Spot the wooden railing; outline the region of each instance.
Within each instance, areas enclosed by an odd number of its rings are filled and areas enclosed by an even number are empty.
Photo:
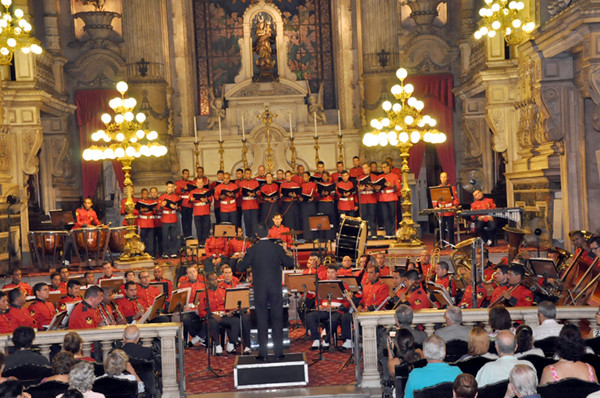
[[[361,387],[380,387],[380,375],[377,369],[377,326],[395,326],[395,311],[380,311],[378,312],[369,312],[357,313],[354,318],[355,331],[361,330],[361,334],[355,333],[355,347],[360,347],[359,342],[363,346],[355,351],[356,374],[357,382]],[[597,307],[585,306],[577,307],[568,306],[564,307],[557,307],[557,320],[578,324],[581,319],[588,319],[592,330],[598,329],[595,318]],[[433,333],[435,324],[440,324],[444,323],[443,315],[445,310],[428,309],[414,312],[413,325],[422,324],[428,336]],[[521,321],[533,327],[538,325],[537,307],[519,307],[517,308],[507,308],[513,321]],[[462,309],[463,323],[468,326],[480,322],[488,325],[488,309]],[[362,357],[362,370],[360,365]]]
[[[153,338],[160,338],[162,378],[162,398],[179,398],[185,396],[184,350],[183,341],[183,328],[181,323],[156,323],[139,325],[142,345],[146,347],[151,347]],[[113,341],[122,341],[125,326],[109,326],[94,329],[86,329],[37,332],[33,345],[39,348],[41,354],[49,358],[51,346],[55,344],[62,345],[65,334],[71,331],[76,331],[83,340],[83,356],[91,356],[92,345],[98,341],[102,349],[103,359],[105,359],[112,346]],[[0,335],[0,344],[4,344],[5,349],[12,345],[11,334]]]

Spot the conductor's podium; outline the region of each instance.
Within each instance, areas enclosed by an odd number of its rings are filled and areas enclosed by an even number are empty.
[[[234,365],[234,384],[236,389],[248,389],[299,386],[304,386],[308,385],[308,367],[304,353],[294,353],[292,354],[286,354],[284,359],[277,359],[273,356],[269,356],[266,361],[259,361],[253,356],[237,356]]]

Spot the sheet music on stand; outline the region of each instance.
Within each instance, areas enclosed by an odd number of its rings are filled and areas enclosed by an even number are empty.
[[[189,301],[189,297],[191,293],[191,288],[189,287],[187,288],[178,289],[172,292],[171,300],[169,304],[168,313],[173,313],[179,311],[183,311]],[[178,305],[180,306],[178,309]]]
[[[328,298],[331,293],[331,300],[342,299],[345,297],[343,293],[344,289],[343,282],[340,280],[324,280],[317,282],[319,286],[319,292],[320,300],[324,300]]]
[[[142,316],[137,322],[135,321],[131,323],[144,324],[147,322],[151,321],[157,317],[159,312],[164,306],[166,298],[166,294],[161,294],[154,298],[153,303],[146,311]]]
[[[250,288],[233,288],[231,289],[226,289],[225,304],[225,311],[234,311],[240,309],[246,309],[250,307],[250,302],[249,298],[250,294]]]
[[[67,318],[68,314],[66,310],[59,312],[55,314],[47,328],[47,331],[54,331],[59,329],[59,328],[65,320]]]
[[[337,278],[348,286],[348,290],[353,293],[360,293],[361,289],[360,285],[356,276],[341,276]]]
[[[295,292],[316,291],[315,274],[288,274],[288,288],[290,292]]]
[[[451,186],[432,186],[428,188],[430,193],[431,207],[435,207],[433,204],[434,200],[436,203],[441,201],[448,203],[453,201],[453,195]]]
[[[446,307],[454,305],[454,300],[444,286],[437,284],[433,282],[428,282],[427,284],[431,292],[439,303]]]

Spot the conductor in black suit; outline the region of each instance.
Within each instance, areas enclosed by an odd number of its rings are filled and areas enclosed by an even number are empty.
[[[293,268],[293,259],[285,253],[283,247],[275,243],[267,238],[268,232],[266,225],[260,222],[254,231],[260,240],[246,252],[243,261],[237,263],[237,272],[243,272],[250,266],[253,274],[254,297],[257,321],[259,350],[258,360],[266,360],[268,353],[268,341],[269,315],[271,320],[274,354],[278,359],[283,358],[283,318],[282,279],[281,267]]]

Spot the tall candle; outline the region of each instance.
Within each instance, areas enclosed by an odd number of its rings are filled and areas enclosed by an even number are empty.
[[[318,137],[317,128],[317,121],[316,112],[313,113],[314,123],[314,137],[316,138]]]
[[[241,118],[242,130],[242,139],[245,140],[245,129],[244,120],[244,116],[243,114]]]
[[[218,120],[219,132],[219,141],[222,141],[222,131],[221,122],[221,118],[220,116]]]
[[[195,143],[199,142],[198,141],[197,130],[197,122],[195,114],[194,116],[194,129]]]
[[[338,135],[340,136],[342,135],[341,126],[341,116],[339,108],[338,111]]]
[[[291,113],[289,113],[289,117],[290,131],[290,138],[293,139],[292,122],[292,118]]]

